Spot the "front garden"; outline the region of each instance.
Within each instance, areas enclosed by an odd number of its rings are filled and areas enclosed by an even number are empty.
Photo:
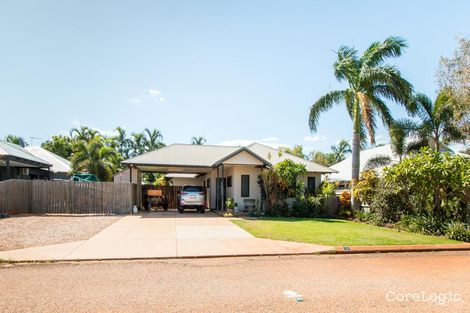
[[[447,153],[441,153],[425,148],[404,158],[399,164],[391,165],[380,171],[368,170],[361,174],[361,179],[354,183],[356,197],[361,200],[363,207],[355,212],[351,207],[351,195],[347,190],[341,194],[336,217],[330,214],[335,194],[335,184],[324,181],[315,192],[305,189],[300,179],[305,173],[303,166],[289,160],[283,161],[273,168],[263,170],[260,178],[264,208],[251,212],[252,216],[261,217],[257,220],[235,220],[234,222],[257,237],[332,245],[378,245],[455,243],[459,241],[470,241],[470,233],[468,226],[470,215],[470,160]]]

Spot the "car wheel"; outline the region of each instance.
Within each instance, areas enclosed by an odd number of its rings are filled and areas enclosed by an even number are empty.
[[[178,211],[181,215],[184,211],[184,209],[182,208],[178,208]]]
[[[205,208],[203,207],[202,206],[199,210],[200,213],[204,214],[205,212]]]

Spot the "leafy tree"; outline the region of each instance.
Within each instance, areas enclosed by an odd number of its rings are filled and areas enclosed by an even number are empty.
[[[116,169],[115,167],[118,156],[117,152],[113,148],[106,146],[104,138],[100,136],[96,136],[89,141],[79,140],[75,141],[73,147],[74,151],[71,159],[73,172],[87,172],[95,175],[102,181],[110,181]]]
[[[146,144],[145,137],[144,133],[132,133],[131,136],[131,143],[132,151],[131,156],[135,156],[140,155],[146,152]]]
[[[18,145],[22,147],[26,147],[28,145],[25,139],[22,137],[10,134],[6,136],[5,139],[7,142],[12,143]]]
[[[303,183],[299,178],[306,174],[306,166],[303,164],[294,162],[290,159],[286,159],[276,164],[276,169],[279,175],[282,187],[287,193],[288,197],[294,197],[299,195],[303,190]]]
[[[386,59],[398,57],[402,54],[406,44],[404,40],[398,37],[390,37],[381,42],[373,42],[360,57],[356,49],[346,46],[341,46],[337,53],[337,60],[334,64],[334,73],[338,81],[345,81],[349,84],[346,89],[332,91],[319,98],[312,106],[310,110],[309,124],[312,131],[316,131],[319,120],[320,114],[330,109],[336,104],[344,104],[353,122],[352,159],[352,178],[355,182],[359,179],[360,149],[361,142],[365,142],[368,134],[371,143],[375,144],[376,117],[380,117],[384,124],[388,126],[394,121],[384,100],[390,100],[400,104],[408,105],[412,94],[412,85],[402,77],[398,69],[385,63]],[[357,210],[359,206],[358,199],[353,197],[353,208]]]
[[[132,144],[130,140],[127,136],[126,130],[121,127],[117,127],[116,129],[117,135],[113,137],[114,145],[116,148],[118,152],[124,158],[122,159],[126,159],[130,158],[131,148]]]
[[[303,152],[303,146],[301,145],[294,145],[294,148],[286,147],[282,149],[285,151],[285,152],[298,157],[306,159],[307,157]]]
[[[326,153],[319,151],[315,151],[315,150],[310,153],[310,155],[309,159],[312,161],[325,166],[330,166],[334,164],[335,164],[336,156],[332,153]]]
[[[437,80],[441,89],[448,93],[448,96],[452,98],[451,104],[456,121],[458,125],[463,131],[467,139],[470,139],[470,39],[460,38],[458,41],[458,46],[452,57],[441,57],[437,73]]]
[[[46,141],[41,144],[41,147],[47,150],[68,160],[70,160],[73,152],[73,145],[72,140],[70,137],[61,135],[54,135],[51,140]]]
[[[191,144],[196,145],[204,145],[206,143],[206,139],[204,137],[200,136],[198,137],[192,137],[191,140]]]
[[[384,177],[385,185],[393,189],[396,195],[403,199],[413,207],[416,214],[432,215],[434,218],[443,219],[450,218],[463,221],[469,216],[470,204],[470,160],[464,158],[460,156],[453,156],[448,153],[442,153],[424,147],[419,153],[413,154],[405,158],[399,163],[384,170]]]

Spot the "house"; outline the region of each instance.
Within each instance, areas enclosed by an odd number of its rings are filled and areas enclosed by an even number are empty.
[[[50,179],[50,169],[52,164],[35,156],[25,149],[18,145],[1,140],[0,141],[0,181],[11,179]]]
[[[69,179],[72,170],[71,167],[71,162],[39,146],[28,146],[24,148],[24,149],[33,155],[45,161],[51,165],[50,170],[52,175],[50,179]]]
[[[225,199],[233,198],[241,210],[254,206],[257,200],[261,200],[261,189],[258,183],[258,178],[263,168],[270,167],[286,159],[290,159],[306,166],[307,172],[303,180],[306,187],[312,189],[317,187],[320,183],[322,174],[332,173],[336,171],[329,168],[259,143],[254,143],[247,146],[200,145],[180,144],[173,144],[151,152],[123,161],[128,168],[115,178],[115,182],[133,182],[141,186],[141,174],[147,172],[169,174],[175,184],[192,184],[206,187],[208,200],[207,207],[215,209],[220,209],[224,207]],[[138,205],[142,205],[142,192],[138,192]]]

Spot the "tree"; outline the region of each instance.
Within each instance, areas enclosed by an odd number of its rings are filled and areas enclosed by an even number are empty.
[[[99,133],[98,131],[88,127],[89,126],[81,125],[80,128],[72,128],[70,131],[70,137],[74,139],[79,140],[89,141],[100,134]]]
[[[144,134],[139,132],[140,133],[132,133],[131,136],[131,143],[132,151],[131,156],[135,156],[140,155],[146,152],[145,134],[144,136]]]
[[[381,42],[373,42],[360,57],[356,49],[342,45],[337,53],[337,60],[334,64],[334,74],[339,82],[345,81],[349,84],[346,89],[332,91],[319,98],[310,108],[309,124],[311,131],[316,131],[319,120],[320,114],[330,109],[336,104],[344,104],[353,122],[352,157],[352,176],[353,182],[359,180],[360,148],[361,142],[365,142],[368,134],[371,144],[375,144],[376,117],[380,117],[383,123],[388,126],[394,121],[384,100],[390,100],[399,104],[408,105],[412,94],[412,85],[402,77],[398,69],[391,65],[385,64],[385,59],[398,57],[402,54],[406,45],[405,41],[398,37],[390,37]],[[358,199],[353,196],[353,208],[357,210],[359,206]]]
[[[117,135],[113,137],[113,141],[115,142],[115,146],[119,154],[121,154],[124,159],[126,159],[130,158],[131,143],[128,137],[127,136],[126,130],[121,127],[117,127],[116,129]]]
[[[5,139],[7,142],[12,143],[18,145],[22,147],[26,147],[28,145],[25,139],[22,137],[10,134],[6,136]]]
[[[347,140],[343,139],[335,146],[336,145],[331,146],[332,153],[334,154],[335,162],[334,164],[343,161],[345,158],[345,154],[347,153],[351,153],[352,151],[350,145]]]
[[[163,137],[159,130],[155,129],[150,130],[149,128],[145,128],[144,133],[144,139],[143,139],[145,147],[145,152],[148,152],[153,151],[160,148],[164,146],[163,141],[162,143]]]
[[[308,158],[312,161],[325,166],[331,166],[331,165],[335,164],[335,157],[334,153],[326,153],[319,151],[312,150],[314,151],[310,152],[310,157]]]
[[[298,157],[306,159],[307,157],[303,152],[303,146],[301,145],[294,145],[294,148],[286,147],[284,149],[285,152]]]
[[[453,109],[454,116],[458,125],[463,131],[468,140],[470,137],[470,39],[460,38],[458,41],[458,46],[452,57],[441,57],[437,73],[437,80],[440,88],[447,91],[454,101],[451,102]]]
[[[410,122],[409,130],[415,139],[411,146],[418,148],[425,146],[429,146],[439,152],[442,143],[448,143],[451,141],[459,140],[463,139],[463,134],[455,124],[453,108],[450,103],[452,98],[448,94],[446,91],[441,91],[433,103],[430,98],[425,95],[420,93],[415,96],[415,108],[416,112],[414,114],[418,117],[420,121],[414,125]]]
[[[117,153],[113,148],[109,147],[104,144],[104,138],[100,136],[96,136],[89,141],[80,140],[74,141],[74,151],[71,159],[73,172],[87,172],[95,175],[102,181],[110,181],[116,170],[115,164],[118,157]]]
[[[191,140],[191,144],[196,145],[204,145],[206,143],[206,139],[204,137],[200,136],[198,137],[192,137]]]
[[[51,140],[46,141],[41,144],[41,147],[47,150],[68,160],[70,160],[72,155],[73,151],[72,139],[70,137],[61,135],[54,135]]]

